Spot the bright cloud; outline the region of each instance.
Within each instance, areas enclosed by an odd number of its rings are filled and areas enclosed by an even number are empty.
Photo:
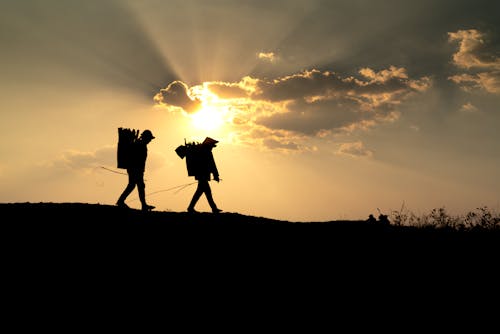
[[[449,42],[458,42],[459,48],[452,58],[455,65],[459,68],[467,70],[467,73],[462,73],[448,77],[450,80],[461,86],[464,90],[469,91],[476,89],[482,89],[490,93],[496,94],[500,94],[500,57],[494,54],[492,50],[484,41],[485,35],[478,30],[473,29],[469,30],[460,30],[456,32],[449,33]]]
[[[460,31],[448,33],[450,42],[458,42],[459,46],[459,50],[453,55],[453,61],[456,66],[468,69],[474,67],[493,68],[500,69],[500,58],[491,53],[484,41],[484,34],[479,31],[474,29]]]
[[[460,110],[461,112],[466,113],[476,113],[480,110],[478,108],[471,103],[469,102],[468,102],[462,106]]]
[[[272,63],[278,60],[278,57],[274,54],[276,53],[270,52],[266,53],[264,52],[260,52],[258,55],[258,57],[259,59],[267,61]]]
[[[331,71],[309,70],[270,80],[246,77],[239,82],[209,82],[188,88],[184,83],[178,82],[172,83],[155,96],[155,101],[172,111],[184,105],[191,109],[193,101],[206,100],[201,94],[207,94],[207,90],[217,95],[217,108],[228,110],[231,116],[229,120],[241,142],[258,141],[266,148],[295,150],[303,148],[302,142],[310,138],[359,129],[366,129],[381,123],[397,121],[399,114],[398,108],[409,96],[427,90],[431,85],[431,78],[425,77],[415,79],[409,78],[406,68],[391,67],[378,71],[368,68],[360,69],[358,77],[344,77]],[[177,99],[169,97],[174,91],[183,96]],[[193,110],[183,109],[188,113]]]
[[[467,91],[471,91],[474,89],[483,89],[490,93],[496,94],[500,94],[500,71],[491,71],[489,72],[483,72],[475,74],[462,74],[456,75],[449,77],[450,80],[460,85],[463,90]]]

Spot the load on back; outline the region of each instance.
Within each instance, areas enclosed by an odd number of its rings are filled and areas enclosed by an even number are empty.
[[[182,159],[186,158],[186,164],[188,176],[196,176],[199,163],[200,156],[199,153],[201,148],[201,144],[197,142],[192,142],[186,143],[179,146],[175,149],[176,154]]]
[[[196,180],[205,179],[210,180],[210,174],[213,174],[215,180],[219,181],[218,178],[218,173],[214,158],[211,151],[216,145],[218,141],[207,136],[202,143],[194,142],[186,143],[183,145],[179,146],[174,150],[181,159],[186,158],[186,165],[188,173],[188,176],[195,176]]]
[[[132,129],[119,127],[118,130],[118,136],[117,159],[117,168],[126,169],[130,167],[132,162],[133,156],[133,146],[135,142],[139,139],[139,130]]]

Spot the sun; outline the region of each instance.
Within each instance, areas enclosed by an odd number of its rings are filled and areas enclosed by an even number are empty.
[[[227,106],[224,100],[220,98],[206,87],[206,85],[199,85],[201,86],[192,87],[192,95],[201,102],[201,108],[197,111],[189,115],[192,121],[192,125],[196,128],[201,130],[210,131],[219,130],[225,123],[225,119],[227,112]]]
[[[202,130],[211,131],[221,128],[224,123],[223,112],[216,107],[212,106],[203,106],[200,110],[190,115],[192,120],[192,123],[194,127]]]

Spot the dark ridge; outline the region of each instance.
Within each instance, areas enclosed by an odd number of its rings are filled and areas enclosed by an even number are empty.
[[[448,228],[441,229],[429,227],[425,228],[384,224],[379,222],[357,221],[299,222],[285,221],[233,213],[197,213],[158,211],[143,212],[135,209],[126,209],[111,205],[80,203],[31,203],[0,203],[0,208],[3,217],[10,217],[1,223],[1,228],[5,231],[23,232],[28,235],[38,233],[49,237],[56,236],[65,236],[99,238],[100,236],[117,235],[144,236],[155,239],[210,237],[217,239],[230,235],[232,240],[249,237],[262,241],[268,238],[279,243],[295,243],[320,241],[322,245],[333,244],[340,242],[366,242],[370,243],[391,242],[395,243],[418,242],[456,242],[498,240],[500,231],[477,230],[471,231],[461,231]]]
[[[480,273],[497,267],[488,265],[481,268],[480,263],[489,263],[491,258],[498,259],[500,247],[500,233],[496,231],[468,231],[394,226],[365,221],[292,222],[232,213],[207,213],[191,214],[183,212],[146,212],[109,205],[76,203],[0,203],[0,208],[3,218],[0,224],[0,235],[7,266],[11,272],[30,272],[23,279],[48,271],[57,272],[70,270],[80,276],[83,267],[95,272],[111,273],[117,267],[125,275],[140,275],[147,272],[167,272],[171,275],[193,274],[197,276],[216,271],[230,273],[235,271],[256,280],[264,279],[261,275],[284,271],[289,275],[311,275],[319,277],[350,275],[355,271],[360,275],[373,276],[384,268],[402,275],[421,275],[425,272],[448,272],[460,275],[466,270]],[[128,274],[129,267],[135,270]]]

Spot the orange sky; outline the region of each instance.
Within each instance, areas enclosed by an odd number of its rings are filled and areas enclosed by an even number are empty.
[[[207,135],[221,141],[214,152],[222,182],[211,182],[216,203],[225,211],[296,221],[318,221],[367,218],[370,213],[390,213],[404,205],[418,214],[444,205],[451,213],[464,213],[484,205],[500,210],[499,146],[500,96],[500,28],[497,17],[500,5],[485,0],[473,1],[367,1],[274,0],[236,1],[80,1],[52,2],[29,0],[0,5],[1,80],[0,119],[0,202],[80,202],[114,204],[128,180],[116,166],[117,127],[150,129],[157,138],[150,143],[145,179],[148,201],[160,210],[185,211],[196,186],[192,185],[178,192],[169,189],[194,182],[173,150],[185,140],[202,141]],[[127,201],[131,207],[140,207],[135,190]],[[205,198],[201,198],[198,210],[209,211]]]

